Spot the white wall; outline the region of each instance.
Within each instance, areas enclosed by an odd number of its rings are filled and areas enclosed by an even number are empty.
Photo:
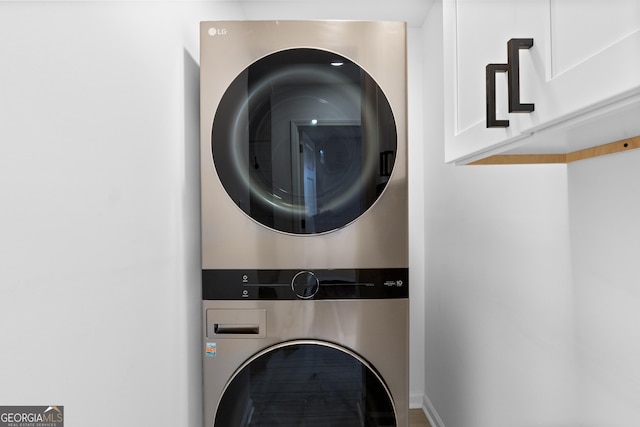
[[[640,193],[636,185],[640,180],[640,152],[634,151],[562,165],[455,167],[442,165],[442,74],[440,64],[442,19],[437,5],[424,23],[426,77],[425,98],[425,175],[426,297],[425,405],[437,427],[542,426],[631,427],[640,425],[640,289],[640,265],[637,260],[640,249]]]
[[[425,318],[424,301],[425,289],[424,285],[425,281],[424,201],[425,197],[424,188],[424,134],[423,123],[424,119],[423,90],[424,74],[423,70],[424,62],[423,54],[424,50],[422,29],[410,28],[408,32],[408,115],[408,158],[409,216],[409,222],[410,308],[410,407],[415,408],[421,408],[425,389],[424,377],[425,337],[424,332]]]
[[[199,327],[199,249],[198,102],[198,23],[200,19],[243,18],[241,9],[230,4],[190,3],[62,2],[1,2],[0,7],[0,253],[0,403],[4,405],[65,405],[68,425],[105,426],[201,426]]]
[[[569,203],[571,231],[576,341],[576,362],[578,378],[580,426],[589,427],[631,427],[640,425],[640,319],[640,264],[637,259],[640,252],[640,192],[637,187],[640,180],[640,150],[575,162],[569,166]]]
[[[424,24],[425,64],[425,158],[425,238],[426,288],[425,303],[426,321],[425,336],[426,406],[436,426],[467,427],[575,426],[575,380],[573,360],[573,302],[569,237],[569,218],[567,168],[563,165],[455,167],[443,164],[442,19],[441,4],[436,4]]]
[[[202,20],[260,18],[236,2],[0,2],[0,317],[0,405],[65,405],[68,425],[113,426],[201,426],[198,125],[198,22]],[[422,146],[410,148],[415,175],[410,176],[412,206],[411,267],[412,292],[411,389],[413,404],[419,404],[424,391],[422,284],[423,235],[420,155]],[[413,85],[421,85],[419,50],[422,41],[415,31],[410,33],[410,77]],[[420,114],[411,113],[410,138],[420,144],[422,131]],[[359,19],[379,19],[380,6],[358,14]],[[419,109],[422,96],[410,94],[409,105]],[[319,10],[317,18],[341,18]]]

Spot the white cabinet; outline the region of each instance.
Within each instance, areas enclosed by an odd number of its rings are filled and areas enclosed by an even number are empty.
[[[526,154],[547,155],[564,154],[640,135],[640,0],[443,0],[444,31],[445,161],[463,164],[497,154]],[[494,63],[507,64],[507,42],[514,38],[533,38],[533,48],[519,50],[521,102],[535,104],[534,112],[527,113],[508,113],[507,73],[497,73],[496,78],[496,118],[509,121],[509,127],[487,128],[486,65]]]

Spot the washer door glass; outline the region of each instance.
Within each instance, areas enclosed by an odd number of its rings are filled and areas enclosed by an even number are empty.
[[[244,426],[281,427],[318,426],[352,427],[357,426],[378,427],[396,427],[395,412],[389,392],[377,373],[361,358],[345,349],[328,343],[306,341],[286,343],[264,351],[253,357],[238,370],[228,384],[218,405],[214,427]]]
[[[254,220],[271,229],[296,234],[315,234],[339,229],[355,220],[372,206],[386,186],[394,165],[397,146],[396,125],[388,100],[371,76],[352,61],[334,53],[316,49],[302,48],[277,52],[258,60],[237,76],[224,93],[215,114],[212,131],[212,151],[215,168],[225,190],[237,205]]]

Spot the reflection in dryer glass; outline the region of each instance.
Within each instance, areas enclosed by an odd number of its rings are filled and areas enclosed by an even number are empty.
[[[287,50],[269,55],[252,64],[231,83],[222,98],[215,115],[212,132],[212,153],[217,173],[227,193],[246,214],[267,227],[294,234],[314,234],[334,230],[350,223],[372,206],[384,189],[391,175],[397,147],[397,136],[395,122],[389,102],[376,82],[355,63],[334,53],[308,48]],[[340,61],[341,67],[331,66]]]
[[[386,388],[371,369],[351,355],[332,347],[313,344],[292,344],[266,353],[252,361],[235,376],[228,386],[219,404],[214,427],[298,427],[303,426],[326,427],[396,427],[393,405]]]

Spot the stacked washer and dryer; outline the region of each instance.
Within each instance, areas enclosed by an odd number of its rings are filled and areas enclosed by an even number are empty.
[[[405,23],[332,21],[226,21],[201,23],[202,347],[203,354],[204,418],[205,427],[268,426],[408,426],[408,253],[406,88],[406,32]]]

